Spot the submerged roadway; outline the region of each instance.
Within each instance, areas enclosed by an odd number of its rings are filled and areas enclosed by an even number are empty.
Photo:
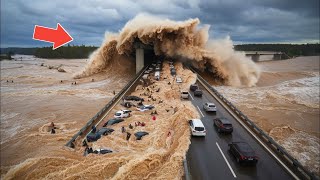
[[[188,168],[190,172],[191,179],[196,180],[208,180],[219,179],[223,180],[230,179],[263,179],[267,180],[274,179],[279,180],[294,179],[259,143],[255,140],[225,108],[216,100],[212,96],[200,83],[197,83],[203,92],[202,97],[195,97],[191,91],[189,93],[189,99],[199,112],[202,121],[206,129],[206,137],[191,137],[191,143],[187,155]],[[236,161],[233,155],[227,150],[229,149],[228,144],[234,141],[245,141],[254,149],[259,159],[258,163],[254,166],[240,166]],[[233,125],[233,134],[219,134],[213,126],[213,119],[217,117],[226,117]],[[205,102],[213,102],[217,108],[217,113],[208,113],[204,111],[202,107]]]

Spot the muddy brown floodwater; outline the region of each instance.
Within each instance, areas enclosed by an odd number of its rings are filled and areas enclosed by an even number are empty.
[[[189,101],[181,101],[179,90],[188,88],[191,83],[195,82],[196,76],[188,70],[183,69],[180,63],[176,64],[177,72],[185,82],[177,85],[170,74],[168,63],[164,63],[161,81],[155,81],[148,89],[138,85],[132,95],[142,96],[146,100],[144,104],[154,105],[158,114],[153,121],[150,112],[141,112],[131,107],[132,116],[121,123],[113,125],[114,132],[110,135],[104,136],[96,142],[90,144],[94,149],[101,148],[112,149],[113,153],[102,155],[91,154],[83,156],[83,148],[71,149],[63,146],[69,139],[114,96],[113,89],[117,92],[129,82],[134,74],[129,68],[124,71],[116,71],[118,67],[112,67],[98,74],[76,80],[72,78],[75,73],[81,71],[88,62],[84,59],[70,60],[58,59],[54,60],[40,59],[29,56],[23,56],[21,61],[1,61],[1,119],[0,123],[1,141],[1,179],[181,179],[183,174],[182,161],[190,143],[190,134],[187,123],[189,118],[199,118],[199,114]],[[220,86],[216,88],[223,94],[302,163],[315,173],[319,173],[319,57],[301,57],[294,59],[280,61],[260,62],[258,64],[262,70],[261,77],[256,87],[236,87]],[[140,140],[135,140],[134,133],[138,131],[145,131],[149,133]],[[50,134],[48,127],[52,121],[57,126],[56,134]],[[126,134],[120,131],[123,125],[132,135],[128,142],[125,138]],[[124,108],[117,105],[106,118],[103,122],[112,117],[115,111]],[[146,126],[142,127],[133,125],[136,121],[145,122]],[[115,64],[122,66],[131,61],[122,60]],[[129,123],[134,126],[132,130],[128,128]],[[62,68],[65,72],[59,72],[58,67]],[[113,71],[112,76],[109,71]]]
[[[256,87],[249,88],[245,87],[240,88],[221,86],[217,88],[226,98],[232,102],[252,120],[279,143],[298,160],[315,174],[320,175],[320,146],[319,95],[319,88],[320,84],[319,73],[319,55],[312,57],[299,57],[292,59],[277,61],[269,61],[256,63],[261,67],[261,76]]]
[[[22,56],[22,61],[1,61],[1,179],[129,179],[181,179],[183,173],[182,162],[190,143],[190,135],[187,120],[191,118],[198,118],[199,114],[189,101],[181,102],[179,90],[187,87],[196,80],[196,76],[188,70],[183,70],[181,63],[176,65],[177,72],[181,74],[185,82],[180,85],[175,83],[170,73],[168,64],[164,64],[161,81],[156,82],[150,86],[148,90],[138,85],[133,95],[140,95],[146,99],[145,104],[149,103],[154,106],[157,113],[156,120],[152,120],[151,112],[141,112],[132,108],[132,116],[121,123],[113,126],[115,130],[112,135],[104,136],[96,142],[89,144],[94,148],[106,148],[113,149],[113,153],[105,155],[90,154],[84,158],[83,154],[84,148],[73,149],[64,147],[65,143],[92,117],[113,97],[113,90],[120,91],[132,77],[132,72],[120,73],[111,75],[107,72],[76,80],[72,78],[74,73],[79,71],[87,63],[85,59],[73,60],[53,60],[39,59],[28,56]],[[133,135],[138,131],[145,131],[150,134],[138,141]],[[128,125],[137,121],[146,122],[146,127],[139,126],[129,130]],[[121,126],[125,126],[132,135],[128,142],[125,138],[125,134],[121,132]],[[51,134],[48,127],[52,121],[57,128],[55,134]],[[114,112],[124,107],[116,106],[115,110],[110,113],[104,121],[113,116]],[[63,68],[67,72],[58,72],[57,67]],[[152,99],[148,98],[152,90]]]

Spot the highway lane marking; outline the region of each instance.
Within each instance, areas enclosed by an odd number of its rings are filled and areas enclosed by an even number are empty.
[[[294,173],[294,172],[290,170],[290,168],[281,161],[278,156],[274,154],[270,148],[266,146],[254,132],[240,119],[236,113],[232,111],[232,109],[227,106],[225,102],[221,99],[209,89],[204,85],[202,81],[198,79],[198,80],[205,88],[217,101],[224,109],[228,111],[230,115],[234,117],[236,121],[238,121],[242,126],[254,139],[258,141],[263,148],[268,151],[269,154],[275,158],[277,162],[281,164],[294,178],[295,179],[300,179]]]
[[[188,93],[190,96],[193,101],[194,99],[190,93],[188,91]]]
[[[198,105],[197,107],[202,116],[203,118],[204,116],[202,112],[199,107]]]
[[[234,177],[235,179],[236,177],[236,175],[233,170],[226,158],[220,147],[218,143],[216,141],[216,144],[222,155],[229,168],[232,173]]]

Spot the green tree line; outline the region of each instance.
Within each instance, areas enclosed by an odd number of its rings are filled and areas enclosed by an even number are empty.
[[[91,46],[83,46],[85,45],[77,46],[73,46],[67,45],[69,46],[64,46],[60,47],[57,49],[53,50],[52,47],[47,47],[37,48],[34,55],[39,58],[64,58],[69,59],[84,58],[88,58],[88,57],[93,51],[97,49],[97,47]]]
[[[38,49],[34,47],[35,48],[24,48],[14,47],[10,47],[8,48],[1,48],[1,54],[12,54],[10,55],[17,54],[30,55],[34,55],[36,50]]]
[[[82,58],[86,58],[98,47],[81,45],[82,46],[67,45],[69,46],[63,46],[57,49],[53,50],[52,51],[52,47],[30,48],[1,48],[1,54],[6,54],[10,52],[14,54],[20,54],[33,55],[40,58],[64,58],[69,59]],[[320,55],[320,48],[319,43],[315,44],[253,44],[235,45],[235,50],[240,51],[280,51],[285,53],[290,56],[315,56]]]
[[[320,48],[319,43],[315,43],[317,44],[249,44],[239,45],[235,45],[235,50],[240,51],[280,51],[285,53],[289,56],[315,56],[320,55]]]

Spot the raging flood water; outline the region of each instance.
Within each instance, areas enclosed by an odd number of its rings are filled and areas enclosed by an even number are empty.
[[[319,175],[320,167],[320,145],[319,92],[320,83],[319,70],[319,56],[313,57],[300,57],[293,59],[278,61],[261,62],[257,63],[261,70],[261,76],[256,87],[247,88],[247,87],[238,88],[227,86],[221,86],[216,88],[229,100],[233,103],[261,128],[272,137],[300,162],[313,172]]]
[[[154,92],[160,88],[159,93],[153,94],[155,101],[149,99],[148,103],[155,105],[158,113],[157,118],[154,122],[149,112],[134,111],[133,116],[129,118],[122,124],[114,125],[115,132],[111,135],[102,138],[95,143],[89,144],[94,148],[108,148],[115,152],[102,156],[93,154],[83,157],[84,149],[78,147],[74,150],[64,147],[65,143],[92,117],[113,97],[113,90],[118,91],[131,79],[130,75],[109,76],[104,73],[78,80],[76,85],[72,85],[75,81],[71,76],[77,72],[87,63],[85,59],[73,60],[53,60],[39,59],[24,55],[22,61],[1,61],[1,179],[15,179],[19,178],[32,179],[54,178],[65,179],[124,179],[159,178],[180,179],[183,174],[182,167],[182,161],[190,142],[190,136],[186,121],[190,118],[196,118],[200,116],[194,107],[187,101],[179,102],[179,90],[188,88],[188,84],[195,82],[195,76],[190,71],[184,70],[180,64],[176,67],[178,72],[187,82],[180,86],[169,84],[170,78],[163,80],[146,90],[142,86],[138,86],[132,95],[144,96],[147,100],[150,92]],[[301,58],[283,61],[264,62],[257,64],[262,68],[261,80],[256,87],[248,88],[236,88],[225,86],[217,87],[226,97],[236,105],[257,124],[284,147],[302,163],[314,172],[319,171],[319,75],[317,67],[318,59],[314,57],[306,57],[301,65]],[[146,122],[146,127],[125,128],[133,135],[130,140],[126,141],[125,134],[121,132],[121,126],[133,125],[137,121]],[[145,131],[150,133],[139,141],[135,140],[133,134],[138,131]],[[52,122],[56,123],[57,129],[56,134],[49,134],[48,125]],[[48,66],[61,66],[66,72],[59,72],[55,68],[49,70]],[[164,77],[170,77],[168,65],[164,65]],[[122,108],[118,105],[105,119],[111,118],[114,112]],[[284,65],[280,68],[282,63],[289,63]]]
[[[155,105],[158,115],[155,121],[151,119],[150,113],[133,111],[133,115],[121,124],[114,125],[115,132],[89,145],[95,148],[108,148],[114,152],[103,157],[93,154],[83,157],[83,148],[70,149],[63,146],[67,141],[114,96],[113,91],[118,92],[128,83],[135,73],[133,54],[135,40],[153,46],[153,53],[157,56],[165,57],[189,63],[201,69],[208,69],[212,72],[209,76],[209,80],[237,87],[221,86],[216,88],[298,159],[311,170],[319,175],[319,57],[298,58],[293,60],[265,62],[256,64],[246,57],[244,53],[234,51],[232,41],[228,38],[221,40],[209,40],[209,26],[201,25],[199,18],[182,21],[171,21],[143,15],[139,15],[127,23],[118,34],[107,34],[103,43],[88,59],[68,60],[60,59],[50,60],[34,58],[30,56],[17,57],[17,61],[1,61],[1,179],[129,179],[182,179],[182,162],[190,142],[190,134],[186,121],[191,118],[199,117],[197,110],[187,101],[181,103],[179,90],[188,88],[190,84],[196,82],[196,76],[188,70],[184,70],[181,63],[177,63],[177,72],[184,80],[183,85],[172,84],[173,80],[169,72],[169,65],[165,63],[162,80],[154,84],[148,89],[138,86],[133,95],[144,96],[148,103]],[[143,127],[139,126],[129,130],[132,134],[138,131],[146,131],[150,134],[138,141],[133,137],[127,142],[124,133],[121,133],[121,126],[127,126],[141,120],[147,124]],[[48,127],[52,121],[57,126],[56,134],[50,134]],[[123,107],[118,106],[106,118],[111,118],[113,113]],[[146,59],[148,64],[153,59]]]
[[[149,112],[140,112],[133,109],[132,116],[122,123],[113,126],[115,131],[110,135],[104,137],[89,145],[95,149],[102,148],[112,149],[113,153],[105,155],[90,154],[86,157],[82,156],[85,149],[78,145],[75,149],[64,147],[65,143],[92,117],[113,97],[113,89],[117,92],[130,80],[130,76],[104,76],[100,74],[77,80],[77,85],[72,84],[76,81],[71,76],[85,64],[87,60],[52,60],[38,59],[23,55],[22,61],[1,61],[1,179],[81,179],[85,178],[90,179],[152,179],[157,178],[168,179],[180,179],[183,175],[182,161],[190,143],[190,135],[187,120],[191,118],[198,118],[199,116],[196,110],[189,101],[181,102],[179,90],[195,82],[195,75],[189,71],[184,71],[181,64],[176,66],[177,72],[181,74],[185,81],[182,85],[170,84],[173,80],[169,70],[169,65],[164,65],[163,76],[167,78],[154,84],[148,91],[141,86],[137,87],[132,95],[141,95],[149,103],[156,106],[157,113],[156,120],[152,120]],[[138,131],[145,131],[150,133],[139,141],[132,135]],[[138,121],[147,123],[144,127],[139,126],[132,129],[127,128],[129,124],[133,124]],[[124,133],[121,132],[121,126],[125,126],[127,131],[131,132],[132,137],[127,141]],[[51,134],[48,127],[52,121],[57,126],[56,134]],[[115,111],[124,108],[119,105],[104,119],[111,118]],[[49,66],[59,66],[64,69],[66,73],[60,72],[54,68],[48,69]],[[150,91],[153,91],[152,100],[148,98]],[[159,92],[155,93],[159,88]]]

